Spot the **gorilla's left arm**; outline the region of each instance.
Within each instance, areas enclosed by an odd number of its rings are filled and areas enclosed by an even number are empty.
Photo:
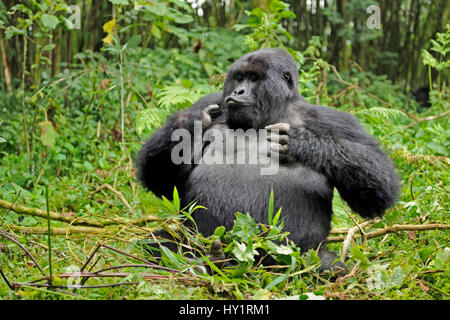
[[[376,141],[365,131],[354,116],[333,109],[320,106],[314,106],[301,102],[300,106],[301,121],[290,125],[288,131],[288,143],[287,147],[288,153],[305,165],[325,175],[338,190],[341,196],[349,205],[355,211],[365,218],[371,218],[382,215],[386,209],[392,206],[398,197],[400,187],[399,180],[392,163],[378,145]]]

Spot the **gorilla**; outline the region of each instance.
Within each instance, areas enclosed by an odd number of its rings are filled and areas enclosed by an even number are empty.
[[[366,219],[380,216],[397,201],[400,185],[394,166],[376,142],[362,127],[353,115],[326,107],[309,104],[299,95],[297,63],[289,53],[281,49],[264,49],[246,54],[231,65],[227,74],[222,92],[213,93],[202,98],[187,109],[169,117],[161,129],[156,130],[143,146],[137,159],[138,178],[144,187],[150,190],[156,195],[171,198],[175,185],[179,192],[182,204],[186,205],[194,201],[208,210],[197,210],[193,216],[200,232],[206,236],[211,235],[218,226],[232,227],[236,212],[249,212],[256,222],[268,224],[267,217],[270,193],[273,189],[276,209],[281,207],[284,221],[284,230],[289,232],[289,239],[294,241],[302,250],[317,249],[322,263],[321,270],[331,269],[342,262],[335,262],[336,256],[325,248],[324,241],[329,233],[332,214],[332,201],[334,187],[353,210]],[[221,138],[237,145],[232,148],[216,148],[215,153],[232,159],[241,153],[257,154],[263,160],[278,160],[279,166],[274,174],[261,174],[262,162],[252,163],[209,163],[198,161],[173,161],[173,152],[179,142],[175,141],[172,136],[178,129],[195,135],[196,123],[201,123],[200,136],[205,136],[212,129],[222,133]],[[245,134],[244,130],[255,130],[258,140],[244,139],[238,146],[227,132],[234,131],[238,137]],[[213,144],[203,141],[200,145],[200,152],[203,156]],[[268,148],[256,147],[263,139],[268,143]],[[186,153],[182,157],[193,159],[196,153]]]

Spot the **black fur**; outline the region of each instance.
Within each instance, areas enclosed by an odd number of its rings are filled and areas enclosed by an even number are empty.
[[[230,67],[222,93],[211,94],[201,99],[188,109],[170,117],[162,128],[156,131],[145,143],[137,161],[138,177],[144,186],[159,196],[171,197],[174,185],[178,187],[184,205],[198,198],[200,204],[208,208],[206,212],[197,211],[194,217],[200,231],[208,236],[219,226],[231,227],[237,211],[250,212],[256,221],[266,223],[270,190],[274,191],[276,208],[282,207],[285,230],[290,231],[290,238],[303,249],[317,248],[329,234],[332,211],[333,188],[337,188],[343,199],[361,216],[370,218],[382,215],[386,209],[392,206],[398,197],[399,183],[397,175],[391,162],[373,139],[366,133],[353,116],[333,109],[309,104],[299,95],[297,66],[294,60],[286,51],[278,49],[267,49],[245,54]],[[182,127],[192,131],[193,121],[201,119],[201,111],[211,104],[219,104],[222,114],[213,120],[210,127],[249,128],[259,129],[280,122],[290,123],[288,153],[295,160],[281,164],[277,175],[261,176],[258,165],[175,165],[171,162],[170,153],[174,143],[170,141],[173,130]],[[252,102],[251,106],[238,108],[224,102],[243,84],[241,92],[248,91],[243,99]],[[333,259],[325,249],[321,255],[324,269],[329,268]],[[256,74],[257,78],[244,85],[246,74]]]
[[[430,91],[429,87],[422,87],[412,93],[417,103],[421,106],[425,108],[427,108],[431,107],[430,98]]]

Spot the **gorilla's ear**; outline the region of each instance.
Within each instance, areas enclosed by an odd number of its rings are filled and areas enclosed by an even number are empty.
[[[284,72],[283,73],[284,78],[288,84],[289,87],[292,87],[293,83],[291,75],[289,72],[286,71]]]

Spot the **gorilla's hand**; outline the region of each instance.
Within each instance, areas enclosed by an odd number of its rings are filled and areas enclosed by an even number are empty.
[[[205,108],[202,112],[202,123],[205,128],[209,127],[212,121],[212,118],[218,110],[219,112],[219,106],[216,104],[212,104]]]
[[[195,110],[194,112],[188,109],[176,115],[175,122],[175,126],[189,129],[193,129],[194,122],[199,121],[201,122],[203,130],[207,129],[210,125],[212,121],[212,118],[216,117],[216,115],[219,110],[219,106],[216,104],[212,104],[201,110]]]
[[[271,133],[268,134],[267,139],[270,143],[270,148],[271,152],[278,152],[280,160],[289,160],[288,150],[289,151],[288,145],[289,143],[289,137],[288,133],[290,129],[291,125],[288,123],[278,123],[264,127]]]

